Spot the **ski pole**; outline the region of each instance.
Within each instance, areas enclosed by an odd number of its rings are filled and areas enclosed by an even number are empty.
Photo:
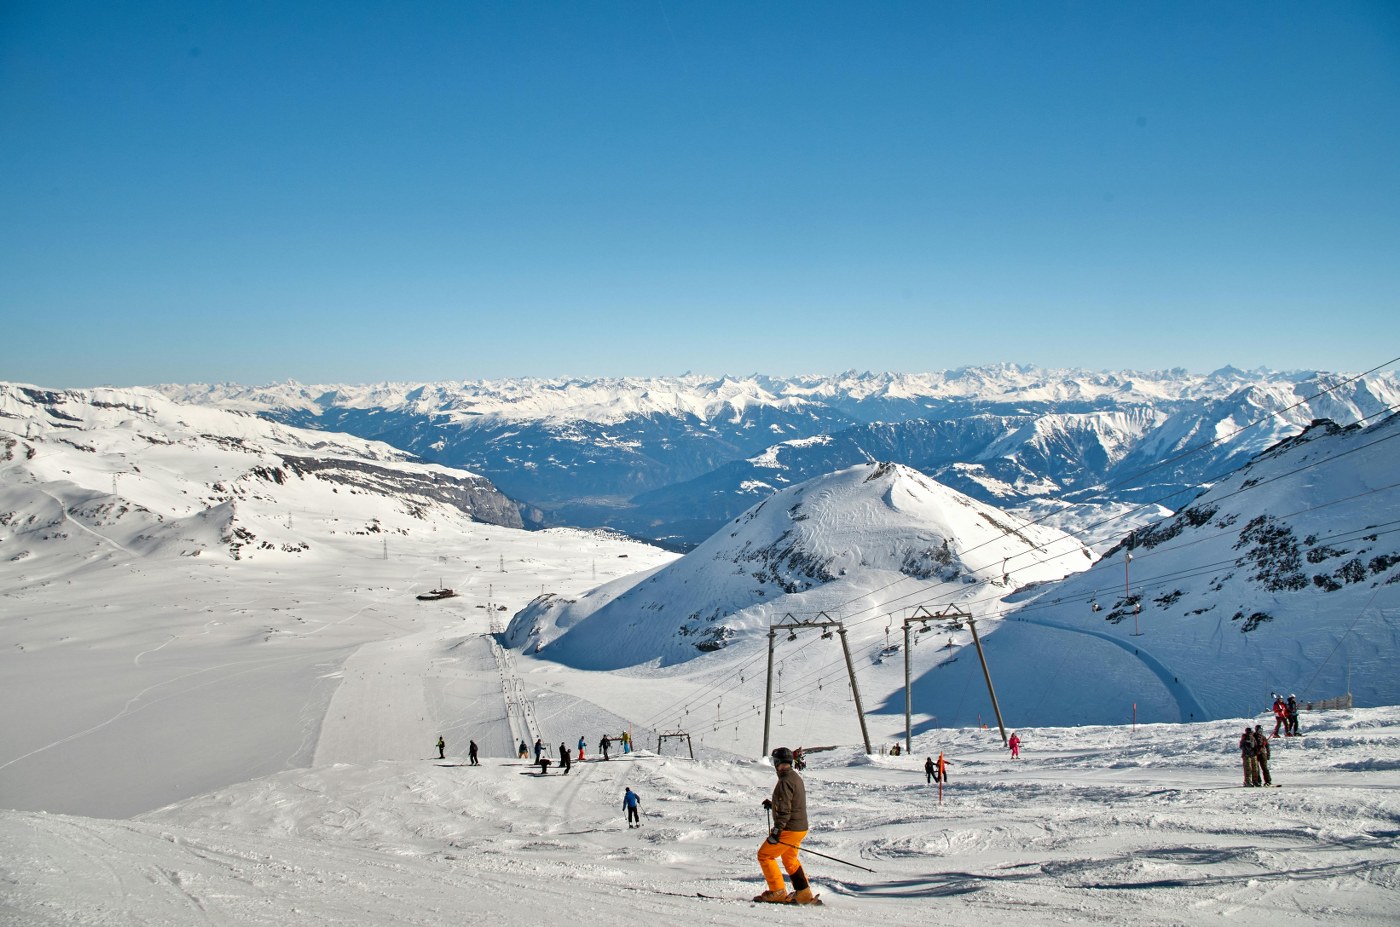
[[[821,853],[817,851],[791,844],[780,840],[779,845],[787,846],[800,851],[872,873],[875,873],[875,870],[846,861],[836,857]]]

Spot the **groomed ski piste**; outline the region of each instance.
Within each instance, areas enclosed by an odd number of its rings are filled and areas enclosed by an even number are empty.
[[[813,755],[806,777],[813,824],[807,847],[875,870],[871,874],[805,853],[805,867],[827,904],[821,909],[753,905],[747,900],[762,888],[753,856],[766,827],[760,802],[772,787],[773,771],[757,761],[677,758],[647,751],[538,776],[516,760],[493,756],[472,768],[460,757],[316,766],[267,776],[125,821],[20,812],[0,814],[0,849],[6,884],[0,919],[16,924],[155,924],[526,925],[562,918],[608,927],[657,921],[720,924],[767,922],[814,923],[825,917],[906,924],[1089,923],[1275,925],[1280,923],[1393,924],[1400,895],[1400,710],[1370,709],[1304,716],[1304,736],[1274,743],[1274,789],[1243,789],[1234,743],[1243,722],[1024,731],[1023,759],[1011,761],[995,731],[959,730],[922,737],[909,757],[868,756],[848,746]],[[921,771],[925,756],[942,749],[951,766],[942,802]],[[643,826],[632,831],[624,825],[620,796],[628,785],[642,796]]]

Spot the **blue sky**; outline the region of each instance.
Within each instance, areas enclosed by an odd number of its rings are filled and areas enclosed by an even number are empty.
[[[1099,368],[1258,366],[1359,370],[1400,353],[1400,7],[1393,3],[725,3],[636,2],[544,3],[141,3],[8,0],[0,6],[0,378],[58,386],[297,378],[309,382],[864,370],[922,371],[999,361]]]

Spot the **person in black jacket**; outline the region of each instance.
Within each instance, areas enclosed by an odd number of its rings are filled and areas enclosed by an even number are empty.
[[[473,766],[479,765],[478,754],[478,747],[474,741],[469,741],[469,764]]]

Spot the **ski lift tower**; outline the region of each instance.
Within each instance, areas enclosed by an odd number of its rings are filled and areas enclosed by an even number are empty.
[[[832,618],[824,612],[819,612],[817,620],[801,621],[788,612],[779,623],[770,626],[768,650],[763,742],[763,754],[766,758],[769,754],[773,684],[773,666],[775,648],[778,632],[787,631],[787,641],[795,641],[798,629],[822,629],[822,639],[831,639],[833,630],[839,634],[858,720],[866,753],[871,754],[872,750],[845,629],[843,623]]]
[[[658,755],[662,753],[662,748],[665,742],[672,739],[679,741],[684,741],[688,751],[690,759],[694,759],[693,749],[690,734],[683,731],[677,730],[677,731],[658,734],[657,751]]]
[[[1007,742],[1005,727],[984,654],[973,618],[969,612],[956,605],[948,605],[936,613],[930,611],[924,606],[918,606],[913,615],[903,621],[905,661],[905,686],[906,752],[912,752],[912,698],[910,642],[910,628],[915,622],[925,628],[930,621],[948,622],[949,628],[960,629],[965,621],[971,632],[981,665],[1003,743]]]

